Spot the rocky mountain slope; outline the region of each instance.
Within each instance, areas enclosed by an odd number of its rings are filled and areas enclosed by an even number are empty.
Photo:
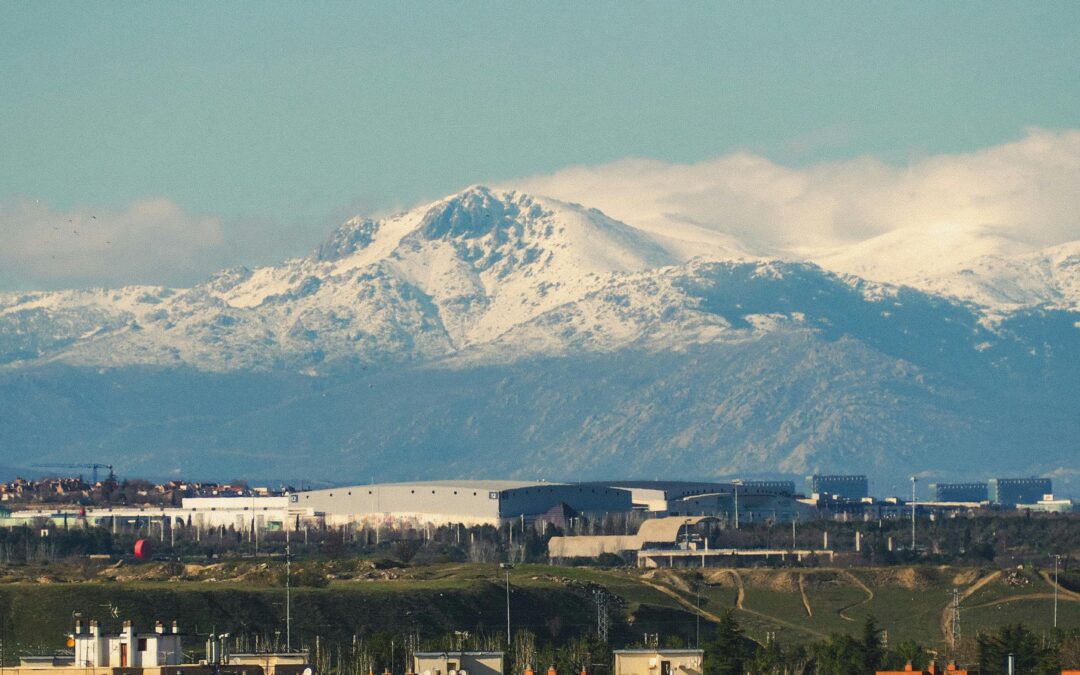
[[[1047,251],[1018,251],[999,241],[945,261],[912,253],[928,245],[909,234],[900,241],[864,242],[863,249],[834,252],[818,262],[862,275],[833,273],[814,263],[752,258],[723,238],[658,236],[581,206],[515,192],[474,188],[385,220],[351,219],[308,256],[266,268],[228,270],[189,290],[146,287],[0,295],[0,437],[6,439],[8,463],[90,455],[142,473],[281,475],[339,480],[409,478],[441,475],[570,478],[624,475],[667,477],[826,470],[868,472],[882,485],[916,471],[939,477],[984,477],[997,473],[1053,473],[1066,485],[1080,469],[1075,458],[1080,428],[1080,249],[1071,244]],[[866,280],[910,271],[910,287]]]

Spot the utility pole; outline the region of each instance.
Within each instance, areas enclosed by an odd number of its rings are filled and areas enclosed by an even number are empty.
[[[916,546],[916,487],[917,477],[913,475],[910,477],[912,488],[911,511],[911,526],[912,530],[911,539],[911,549],[914,553]]]
[[[958,589],[954,588],[952,592],[953,597],[952,601],[951,614],[950,636],[951,646],[954,651],[957,649],[961,641],[960,603],[960,595]]]
[[[1056,630],[1058,626],[1058,576],[1060,555],[1055,554],[1054,557],[1055,564],[1054,579],[1053,618],[1053,626]]]
[[[695,581],[695,649],[700,648],[700,585]]]
[[[607,601],[606,591],[602,589],[596,589],[594,592],[597,614],[597,635],[602,642],[607,643],[608,637],[608,624]]]
[[[286,652],[291,652],[291,574],[290,537],[288,528],[286,528],[286,545],[285,549],[286,563]]]
[[[500,566],[504,569],[505,573],[506,610],[507,650],[509,651],[511,644],[511,624],[510,603],[509,572],[513,567],[513,565],[509,563],[502,563]]]
[[[734,486],[734,517],[735,529],[738,530],[739,528],[739,516],[738,493],[738,485],[737,482]]]

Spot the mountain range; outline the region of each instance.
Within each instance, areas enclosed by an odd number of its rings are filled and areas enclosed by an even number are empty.
[[[870,474],[877,494],[895,491],[912,472],[930,479],[983,479],[997,475],[1049,474],[1066,493],[1080,482],[1080,241],[1037,250],[973,228],[898,231],[839,248],[800,255],[762,250],[726,234],[684,227],[666,232],[636,228],[588,207],[518,192],[477,187],[385,219],[352,218],[307,256],[265,267],[228,269],[191,288],[137,287],[0,294],[0,431],[7,465],[55,461],[106,461],[133,475],[298,476],[329,482],[447,477],[594,478],[678,478],[849,472]]]

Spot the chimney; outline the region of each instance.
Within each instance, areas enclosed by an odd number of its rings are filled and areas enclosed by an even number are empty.
[[[89,625],[90,634],[95,637],[98,637],[100,633],[99,629],[99,625],[96,619],[91,619]]]
[[[161,621],[156,621],[154,628],[156,634],[160,635],[164,634],[164,627]]]
[[[172,634],[177,635],[179,634],[178,623],[175,619],[174,621],[173,619],[171,629],[172,627]]]
[[[74,631],[75,635],[82,635],[82,626],[80,618],[75,618]]]

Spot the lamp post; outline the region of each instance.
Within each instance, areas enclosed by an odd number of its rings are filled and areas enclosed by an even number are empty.
[[[286,652],[291,653],[291,567],[290,534],[287,526],[285,531],[286,539],[285,553],[286,563]]]
[[[507,649],[509,651],[511,644],[511,625],[510,602],[509,577],[509,572],[513,567],[513,565],[509,563],[501,563],[500,566],[505,572],[506,613]]]
[[[1053,616],[1053,626],[1056,630],[1058,626],[1058,575],[1060,555],[1054,554],[1054,560],[1055,564],[1054,579]]]
[[[914,554],[916,543],[916,487],[917,477],[913,475],[910,477],[912,488],[911,511],[911,526],[912,530],[911,539],[911,549]]]

